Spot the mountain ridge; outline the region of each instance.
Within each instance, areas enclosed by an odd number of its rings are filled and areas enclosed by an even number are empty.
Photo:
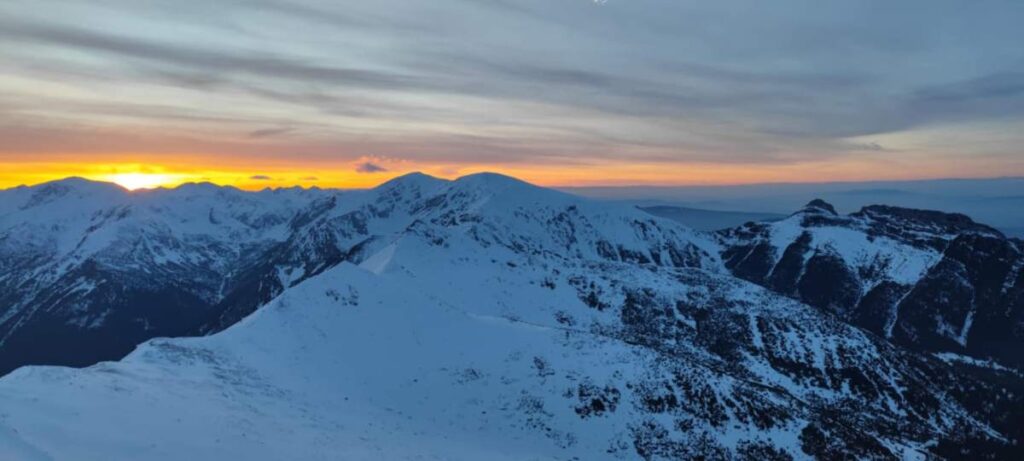
[[[112,249],[130,241],[140,250],[127,253],[101,248],[80,260],[101,273],[99,285],[132,288],[109,301],[145,292],[165,301],[173,293],[196,293],[179,306],[205,305],[182,335],[210,334],[199,338],[148,339],[120,362],[103,362],[81,370],[25,366],[0,380],[0,394],[8,404],[0,418],[0,434],[15,433],[15,449],[70,456],[67,446],[81,459],[106,459],[130,449],[153,459],[248,457],[325,459],[334,452],[356,459],[411,459],[424,454],[472,460],[506,451],[514,458],[579,459],[778,459],[1002,457],[1017,452],[1024,383],[1012,357],[990,356],[990,349],[959,346],[908,339],[912,331],[956,341],[928,320],[932,307],[950,315],[957,311],[924,295],[905,296],[925,307],[901,306],[888,336],[888,321],[862,325],[865,319],[888,320],[884,301],[921,282],[946,288],[945,272],[958,270],[952,261],[982,254],[981,268],[1007,240],[956,218],[950,224],[900,212],[838,216],[819,206],[774,223],[754,223],[718,233],[698,232],[623,204],[595,202],[497,175],[478,175],[449,182],[415,174],[368,191],[286,192],[269,211],[243,199],[260,193],[239,192],[235,199],[205,201],[182,191],[172,198],[178,212],[156,194],[113,213],[90,214],[76,229],[115,230]],[[1002,296],[977,304],[975,324],[987,328]],[[75,429],[59,444],[46,422],[55,418]],[[63,300],[80,285],[77,271],[51,299]],[[221,239],[205,240],[172,229],[181,224]],[[154,325],[175,306],[157,305],[146,319]],[[853,303],[835,293],[815,288],[848,285]],[[189,261],[217,270],[196,279]],[[127,301],[104,318],[139,310]],[[239,254],[239,262],[201,255],[212,254]],[[96,319],[105,310],[85,310],[83,320]],[[41,313],[75,312],[54,304]],[[909,219],[915,222],[901,233],[892,227]],[[175,282],[146,292],[154,280]],[[4,271],[0,283],[7,283],[16,271]],[[990,292],[978,277],[971,287]],[[178,405],[181,396],[198,407]],[[118,423],[101,422],[116,413]],[[137,441],[165,441],[144,447]]]
[[[722,255],[733,274],[845,317],[853,324],[890,338],[907,345],[939,352],[973,353],[963,338],[972,333],[983,344],[977,348],[1020,367],[1024,358],[1008,347],[993,349],[986,337],[994,337],[996,342],[1024,342],[1022,303],[1020,272],[1022,255],[1017,244],[997,230],[975,222],[965,215],[874,205],[846,215],[839,215],[821,206],[822,201],[781,221],[770,223],[753,223],[719,233],[726,248]],[[974,333],[973,314],[964,313],[963,304],[980,307],[986,313],[1003,312],[991,321],[985,333]],[[979,287],[983,280],[976,278],[964,284],[965,271],[973,273],[987,272],[1001,287],[998,293]],[[899,314],[904,305],[915,307],[916,324]],[[960,313],[958,318],[932,322],[926,318],[941,318],[955,312]],[[956,297],[946,291],[949,286],[965,287]],[[1000,274],[991,274],[992,268],[1002,268]],[[971,255],[981,256],[964,265]]]

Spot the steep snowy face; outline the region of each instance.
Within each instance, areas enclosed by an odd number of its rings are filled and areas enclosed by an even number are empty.
[[[375,235],[357,254],[289,288],[263,308],[224,331],[203,338],[151,340],[120,362],[81,369],[25,367],[0,380],[0,448],[26,456],[84,459],[462,459],[913,459],[933,455],[1013,454],[1020,427],[1011,419],[1022,412],[1020,375],[950,358],[949,362],[902,351],[823,312],[702,265],[656,264],[649,248],[688,232],[656,220],[645,233],[633,225],[648,219],[629,210],[589,212],[586,204],[566,195],[533,197],[517,183],[503,190],[467,183],[432,184],[418,199],[406,200],[407,194],[368,192],[351,202],[340,200],[316,219],[348,230],[335,219],[358,211],[374,217],[352,236]],[[551,218],[576,205],[579,215],[569,215],[576,238],[541,234],[528,246],[517,242],[529,230],[550,234],[564,224]],[[648,261],[604,255],[593,246],[603,240],[646,254]],[[519,208],[545,212],[513,221]],[[498,219],[509,219],[507,228],[490,227]]]
[[[1024,366],[1024,316],[1020,267],[1022,259],[1019,245],[992,228],[975,223],[963,215],[873,205],[846,216],[838,215],[830,205],[818,199],[783,221],[771,223],[753,223],[719,233],[724,249],[721,257],[733,274],[835,314],[849,322],[900,343],[933,351],[947,351],[987,358],[995,358],[1015,366]]]
[[[251,193],[204,184],[188,184],[172,190],[129,192],[110,184],[71,179],[0,192],[0,302],[0,375],[24,363],[86,365],[125,354],[138,342],[157,335],[179,335],[187,332],[209,315],[208,311],[224,296],[223,288],[238,265],[286,235],[288,221],[321,191],[286,190]]]

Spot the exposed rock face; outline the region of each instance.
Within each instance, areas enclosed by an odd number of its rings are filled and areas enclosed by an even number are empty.
[[[909,293],[900,303],[899,316],[893,328],[894,339],[900,343],[916,345],[927,350],[945,350],[960,351],[979,358],[993,358],[1000,362],[1024,368],[1024,275],[1020,269],[1024,260],[1018,243],[988,235],[964,234],[955,238],[945,250],[943,257]]]
[[[982,359],[994,359],[1009,366],[1024,367],[1024,309],[1021,304],[1023,256],[1020,243],[963,215],[871,205],[847,216],[839,216],[829,204],[817,199],[788,219],[774,223],[753,223],[720,233],[725,264],[733,274],[824,310],[897,343],[927,352],[954,352]]]

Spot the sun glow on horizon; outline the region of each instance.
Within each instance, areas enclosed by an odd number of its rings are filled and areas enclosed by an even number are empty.
[[[170,186],[180,182],[181,178],[177,175],[161,173],[130,172],[132,173],[115,173],[107,175],[102,179],[119,185],[129,190],[150,189],[166,186]]]
[[[878,174],[877,163],[852,160],[767,166],[727,165],[710,163],[676,164],[605,161],[585,164],[533,166],[516,163],[496,164],[456,164],[370,159],[341,162],[241,162],[237,159],[212,156],[208,158],[180,158],[177,163],[169,164],[156,161],[113,162],[108,160],[96,162],[8,163],[0,162],[0,189],[41,183],[75,176],[97,181],[112,182],[130,191],[160,188],[174,188],[184,183],[205,182],[247,190],[284,187],[369,188],[401,175],[416,171],[445,179],[454,179],[471,173],[490,172],[505,174],[545,187],[629,186],[683,186],[881,180],[904,180],[961,177],[997,177],[998,173],[964,175],[941,168],[916,167],[912,175],[896,159],[887,160],[887,174]],[[375,171],[365,171],[365,164],[372,161]]]

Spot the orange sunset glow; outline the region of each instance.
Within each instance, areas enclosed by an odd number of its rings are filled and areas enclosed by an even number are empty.
[[[269,170],[270,174],[254,174],[250,171],[217,169],[215,165],[197,165],[186,170],[173,170],[154,165],[78,165],[73,166],[55,165],[42,166],[36,169],[13,170],[0,175],[0,188],[45,182],[71,176],[116,183],[129,190],[171,187],[190,182],[208,182],[251,190],[280,187],[369,188],[401,174],[418,171],[444,178],[452,178],[477,172],[490,171],[511,175],[540,185],[551,186],[628,185],[638,184],[659,185],[721,185],[760,182],[798,182],[809,179],[801,169],[783,169],[773,172],[752,168],[725,168],[715,165],[674,166],[670,168],[660,165],[608,165],[552,167],[541,169],[533,169],[519,166],[485,165],[467,167],[452,165],[405,165],[400,169],[368,173],[353,172],[351,168]]]
[[[418,171],[438,177],[452,179],[463,175],[487,171],[511,175],[539,185],[555,187],[652,185],[663,186],[696,185],[727,185],[761,183],[785,183],[962,177],[971,176],[941,168],[916,168],[912,172],[897,162],[888,162],[893,167],[883,172],[876,171],[877,162],[815,163],[775,166],[724,165],[711,163],[671,164],[604,163],[600,164],[555,165],[538,168],[515,164],[485,164],[475,165],[372,161],[381,171],[361,172],[358,167],[372,160],[365,160],[348,163],[335,163],[314,168],[304,164],[286,165],[276,164],[261,168],[257,165],[233,165],[222,161],[210,160],[189,165],[163,165],[156,163],[30,163],[6,164],[0,172],[0,188],[37,184],[72,176],[115,183],[129,190],[171,187],[190,182],[207,182],[250,190],[284,187],[369,188],[402,174]],[[999,170],[994,169],[974,174],[978,176],[999,176]]]
[[[37,184],[70,176],[114,182],[132,190],[206,181],[250,190],[279,187],[366,188],[415,170],[446,179],[481,171],[504,173],[544,186],[666,186],[1024,176],[1018,75],[1005,65],[1020,54],[1019,25],[999,16],[967,22],[989,24],[985,33],[969,46],[893,50],[911,29],[922,42],[950,40],[936,28],[896,27],[849,38],[841,53],[823,43],[818,29],[796,24],[770,32],[741,25],[722,35],[690,25],[719,6],[695,12],[685,5],[643,7],[624,2],[571,1],[525,15],[482,4],[466,10],[445,2],[394,8],[371,2],[297,12],[213,4],[198,23],[185,16],[163,17],[127,1],[115,16],[104,7],[67,6],[64,14],[33,13],[0,5],[0,178],[0,188]],[[851,17],[877,18],[875,11],[835,11],[806,11],[822,24],[846,25]],[[339,16],[381,18],[350,29],[323,23]],[[410,23],[433,17],[447,18],[444,28],[429,20],[416,34],[397,33]],[[448,25],[472,40],[452,40]],[[669,22],[653,30],[632,25]]]

